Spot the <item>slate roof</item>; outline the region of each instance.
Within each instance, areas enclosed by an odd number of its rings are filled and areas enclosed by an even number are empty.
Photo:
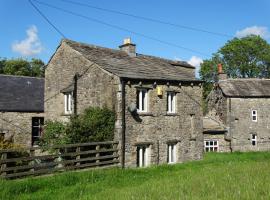
[[[44,78],[39,78],[20,76],[0,75],[0,111],[17,112],[44,112]]]
[[[244,79],[233,79],[223,80],[218,83],[218,84],[225,96],[232,97],[270,97],[270,79],[255,79],[257,78],[246,79],[242,78]]]
[[[138,54],[134,57],[130,56],[124,51],[112,49],[86,44],[65,39],[62,41],[68,45],[72,48],[80,53],[86,58],[91,61],[97,64],[102,68],[107,71],[115,75],[123,78],[142,79],[162,80],[191,81],[191,80],[196,81],[195,74],[187,72],[187,68],[195,69],[195,67],[185,62],[169,60],[152,56]]]

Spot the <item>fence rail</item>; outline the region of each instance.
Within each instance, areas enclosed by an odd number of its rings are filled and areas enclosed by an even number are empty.
[[[103,142],[83,143],[62,145],[52,146],[47,149],[36,147],[24,149],[10,149],[0,150],[1,159],[0,160],[1,169],[0,172],[2,177],[7,178],[15,178],[32,175],[38,175],[52,173],[58,171],[64,171],[85,168],[92,167],[96,167],[110,165],[114,165],[119,163],[118,146],[118,142],[114,141],[109,141],[107,142]]]

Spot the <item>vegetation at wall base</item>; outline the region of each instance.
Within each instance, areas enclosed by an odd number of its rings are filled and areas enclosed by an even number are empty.
[[[83,113],[77,116],[73,116],[70,118],[70,122],[64,124],[64,123],[57,121],[47,121],[45,127],[45,132],[42,137],[41,142],[41,146],[48,146],[60,144],[83,143],[96,142],[105,141],[109,141],[113,140],[115,123],[115,113],[107,108],[91,107],[85,109]]]
[[[115,199],[119,200],[134,199],[208,199],[253,199],[269,199],[270,193],[270,152],[257,152],[239,153],[206,153],[203,161],[197,161],[181,164],[156,166],[140,169],[128,169],[122,170],[117,168],[109,169],[98,169],[85,171],[71,172],[42,177],[22,179],[23,180],[0,180],[1,187],[0,194],[0,199],[18,199],[22,200],[29,199],[42,199],[47,200],[54,199],[63,200],[76,199],[80,200],[89,199]]]

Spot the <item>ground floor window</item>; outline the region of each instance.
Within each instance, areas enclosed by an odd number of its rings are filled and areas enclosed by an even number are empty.
[[[204,148],[205,152],[218,152],[219,147],[218,142],[217,140],[205,140],[204,143]]]
[[[32,120],[32,145],[37,145],[41,137],[43,129],[44,122],[44,118],[42,117],[33,117]]]
[[[176,144],[168,144],[168,146],[167,159],[168,163],[175,163],[176,161]]]
[[[140,167],[144,167],[149,165],[149,159],[150,155],[149,150],[150,152],[149,148],[150,150],[149,146],[138,146],[137,149],[137,166]]]
[[[256,146],[257,142],[257,135],[255,134],[251,134],[251,144],[254,146]]]

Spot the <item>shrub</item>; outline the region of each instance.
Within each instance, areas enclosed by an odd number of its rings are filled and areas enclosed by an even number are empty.
[[[113,140],[115,120],[115,116],[114,112],[106,108],[88,107],[82,114],[78,116],[72,116],[69,123],[64,124],[57,121],[50,121],[46,122],[45,131],[41,141],[41,145],[46,146],[51,145],[73,143],[80,143],[89,142],[102,141]]]
[[[65,142],[66,134],[66,125],[61,122],[55,121],[47,121],[45,125],[45,131],[43,135],[42,136],[40,144],[43,146],[54,145],[67,143]]]
[[[101,141],[112,140],[113,138],[114,129],[115,121],[115,116],[114,112],[106,108],[91,107],[87,109],[82,113],[82,114],[77,117],[72,117],[70,122],[67,126],[67,140],[69,140],[69,143],[77,143],[88,142]]]

